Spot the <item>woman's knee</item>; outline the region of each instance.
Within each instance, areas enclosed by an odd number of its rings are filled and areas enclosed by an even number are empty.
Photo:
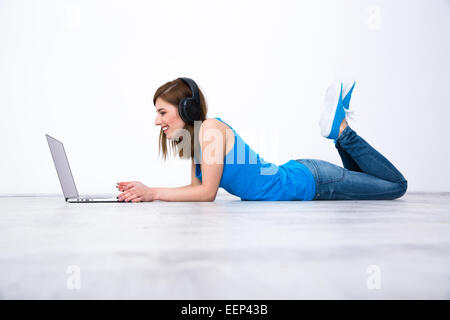
[[[404,181],[399,182],[400,189],[398,195],[396,195],[394,199],[400,198],[401,197],[405,195],[406,194],[408,185],[407,180],[402,180]]]

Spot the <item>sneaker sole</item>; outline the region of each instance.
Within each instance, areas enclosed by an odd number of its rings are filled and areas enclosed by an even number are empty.
[[[341,92],[341,88],[342,84],[340,84],[338,88],[336,82],[328,87],[327,91],[325,95],[324,105],[324,109],[320,121],[321,135],[326,138],[335,139],[334,137],[330,137],[333,132],[333,129],[336,125],[335,121],[336,117],[336,113],[339,111],[338,108],[340,106]]]

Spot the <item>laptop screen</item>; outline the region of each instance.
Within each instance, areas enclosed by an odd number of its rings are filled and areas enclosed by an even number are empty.
[[[66,199],[71,198],[76,198],[79,196],[76,188],[64,147],[62,143],[54,138],[48,135],[46,136],[52,156],[56,169],[61,186],[63,190],[64,196]]]

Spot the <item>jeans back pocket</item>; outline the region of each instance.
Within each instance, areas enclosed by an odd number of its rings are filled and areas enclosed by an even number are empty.
[[[312,162],[316,167],[318,178],[318,184],[325,184],[342,181],[344,177],[345,169],[341,167],[324,160],[313,159]]]

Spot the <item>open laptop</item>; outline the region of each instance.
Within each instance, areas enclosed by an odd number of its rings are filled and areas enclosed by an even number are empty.
[[[98,198],[87,196],[80,197],[77,191],[76,187],[69,164],[64,148],[63,143],[50,136],[46,134],[47,141],[50,149],[57,173],[63,192],[66,202],[74,203],[109,202],[121,202],[116,198]]]

